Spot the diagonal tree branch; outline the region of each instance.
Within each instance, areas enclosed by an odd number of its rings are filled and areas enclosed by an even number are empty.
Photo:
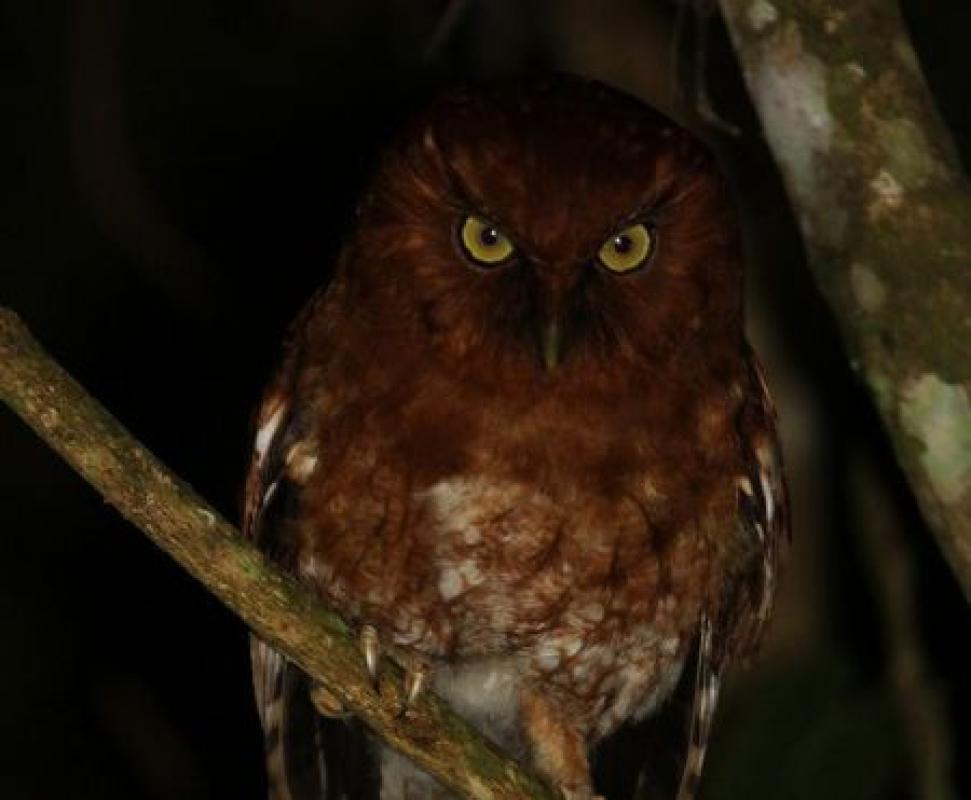
[[[939,546],[971,600],[971,185],[963,173],[953,144],[925,83],[896,0],[719,0],[745,79],[798,220],[811,269],[841,329],[851,364],[870,389],[903,469]]]
[[[321,682],[377,734],[454,790],[474,800],[555,800],[554,792],[507,757],[430,692],[403,718],[398,717],[404,695],[400,670],[386,661],[380,672],[380,693],[374,692],[356,644],[344,623],[266,559],[208,504],[142,446],[41,348],[16,315],[0,306],[0,397],[124,516],[190,572],[261,637],[279,649],[313,677]]]

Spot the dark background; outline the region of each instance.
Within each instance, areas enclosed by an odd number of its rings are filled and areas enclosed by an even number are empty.
[[[628,89],[690,123],[693,117],[672,91],[673,3],[490,0],[472,5],[445,45],[423,59],[444,6],[443,2],[280,0],[7,2],[0,4],[0,302],[18,311],[55,356],[139,438],[234,521],[248,446],[248,421],[287,322],[327,273],[376,153],[406,115],[441,84],[511,72],[558,68],[598,77]],[[894,638],[881,591],[903,599],[916,614],[917,643],[943,713],[932,727],[956,759],[956,777],[968,792],[971,695],[971,621],[959,590],[919,519],[863,394],[848,372],[832,324],[809,279],[796,231],[721,26],[713,20],[707,70],[717,110],[745,133],[737,140],[710,135],[736,184],[750,246],[750,327],[781,408],[797,536],[776,621],[763,661],[729,687],[703,792],[707,798],[916,798],[917,754],[929,740],[906,714],[908,691],[894,691]],[[262,743],[250,694],[245,627],[112,510],[10,413],[0,409],[0,798],[262,798]],[[904,3],[925,73],[966,160],[971,146],[969,3]],[[895,554],[905,567],[903,583],[889,581],[884,567]],[[690,24],[680,54],[690,59]]]

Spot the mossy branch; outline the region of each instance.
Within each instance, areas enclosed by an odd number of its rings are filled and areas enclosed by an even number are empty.
[[[341,619],[318,604],[306,591],[268,561],[195,492],[146,450],[41,348],[15,314],[0,307],[0,398],[129,520],[199,580],[258,635],[287,655],[311,676],[321,682],[378,735],[461,795],[478,800],[553,800],[557,795],[480,735],[431,693],[426,693],[404,718],[399,717],[403,694],[400,669],[387,661],[380,670],[380,692],[374,691],[354,639]]]
[[[895,0],[719,0],[745,79],[798,219],[811,269],[841,329],[851,365],[870,389],[900,462],[931,529],[969,599],[971,592],[971,188],[926,84]]]

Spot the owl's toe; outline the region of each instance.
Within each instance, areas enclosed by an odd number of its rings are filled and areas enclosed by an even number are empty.
[[[380,692],[379,677],[380,660],[386,654],[400,665],[404,672],[404,695],[399,716],[404,716],[415,703],[427,686],[432,667],[428,661],[416,653],[391,646],[387,647],[383,644],[376,626],[365,624],[360,627],[358,635],[358,644],[375,692]]]
[[[406,714],[408,709],[413,706],[427,686],[431,668],[429,662],[417,654],[392,647],[386,649],[375,626],[365,623],[359,630],[358,641],[361,652],[375,691],[380,691],[378,674],[381,657],[386,653],[404,669],[404,696],[400,716]]]
[[[330,718],[336,718],[340,719],[350,716],[345,707],[340,699],[322,684],[318,682],[314,682],[310,690],[310,698],[313,705],[317,712],[323,716]]]

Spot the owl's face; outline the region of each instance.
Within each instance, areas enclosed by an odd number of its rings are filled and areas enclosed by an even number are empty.
[[[691,350],[709,351],[726,339],[734,349],[741,334],[741,271],[737,231],[729,199],[708,152],[685,131],[647,106],[596,84],[559,76],[530,84],[500,83],[483,90],[445,95],[422,116],[384,162],[361,209],[359,225],[342,267],[361,308],[368,308],[372,335],[392,343],[415,341],[445,369],[468,381],[490,382],[505,376],[523,385],[550,387],[582,380],[586,392],[596,387],[595,374],[604,376],[604,386],[615,386],[618,374],[656,372],[675,357]]]

